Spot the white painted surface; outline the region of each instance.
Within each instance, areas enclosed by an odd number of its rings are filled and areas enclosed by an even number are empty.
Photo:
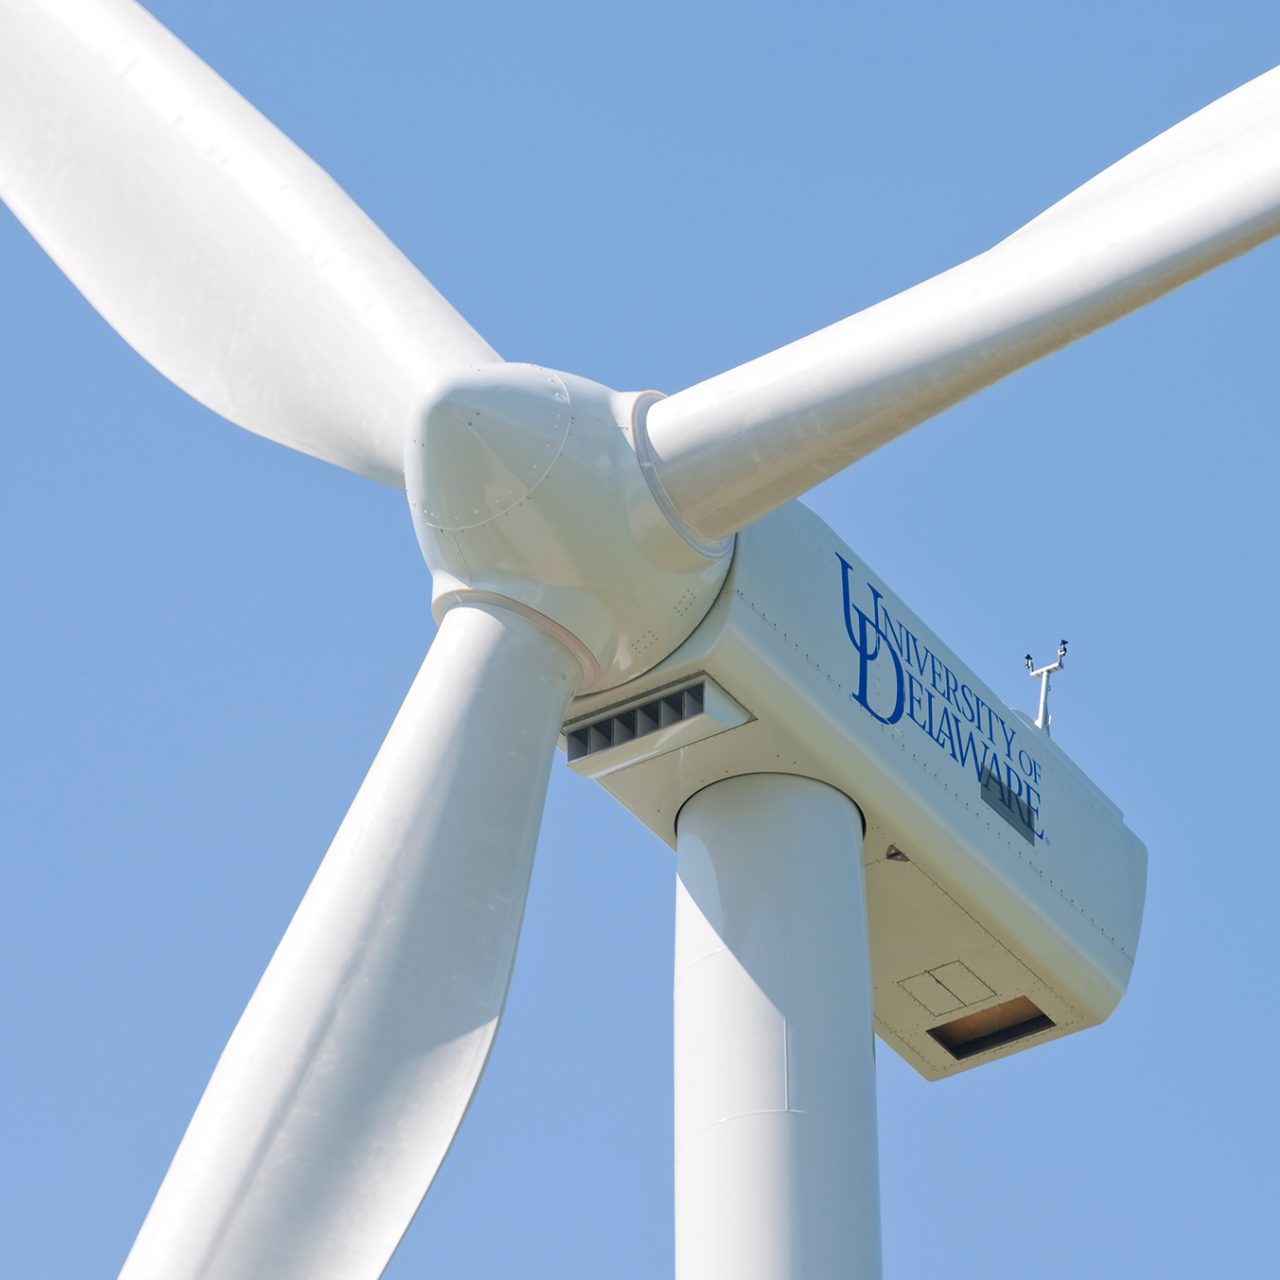
[[[405,436],[405,488],[419,544],[433,575],[433,611],[438,618],[457,601],[489,599],[537,617],[577,653],[584,670],[582,689],[608,688],[642,673],[675,649],[708,613],[728,570],[732,540],[709,554],[690,545],[672,525],[655,498],[631,444],[633,416],[647,393],[619,393],[588,379],[537,366],[512,362],[491,365],[442,381],[429,408]]]
[[[704,538],[723,537],[765,514],[946,407],[1280,233],[1280,69],[1275,69],[1218,100],[1118,162],[989,251],[865,311],[657,403],[649,410],[645,432],[662,484],[679,516]]]
[[[4,0],[0,13],[0,196],[87,299],[138,353],[195,398],[241,427],[386,483],[401,485],[403,439],[435,377],[456,367],[496,360],[495,354],[330,177],[142,8],[128,0]]]
[[[818,782],[794,776],[752,775],[717,783],[694,796],[683,808],[678,823],[675,986],[676,1280],[873,1280],[881,1274],[876,1109],[870,978],[863,879],[861,815],[847,796]]]
[[[449,613],[361,789],[215,1071],[120,1277],[125,1280],[372,1280],[379,1276],[442,1162],[484,1067],[507,993],[556,735],[579,669],[569,652],[526,620],[502,611],[461,606]]]

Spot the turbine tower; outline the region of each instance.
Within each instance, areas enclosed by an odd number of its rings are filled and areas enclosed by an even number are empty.
[[[161,373],[234,424],[403,491],[431,578],[438,634],[368,775],[217,1067],[122,1273],[122,1280],[370,1280],[380,1274],[450,1147],[492,1047],[514,960],[545,791],[556,747],[676,849],[676,1208],[678,1280],[880,1274],[872,1026],[928,1079],[952,1075],[1103,1021],[1126,990],[1142,918],[1146,853],[1114,807],[1032,720],[1009,709],[852,549],[794,501],[812,486],[967,396],[1280,232],[1280,72],[1252,81],[1140,148],[987,252],[835,325],[673,395],[616,391],[573,373],[502,359],[308,158],[132,0],[0,0],[0,194],[93,306]]]

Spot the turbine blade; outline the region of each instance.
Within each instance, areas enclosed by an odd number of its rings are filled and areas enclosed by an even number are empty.
[[[1218,100],[1120,161],[989,251],[859,314],[654,404],[647,418],[647,449],[675,509],[691,529],[708,540],[725,537],[948,406],[1280,233],[1280,67]]]
[[[450,611],[347,817],[222,1056],[121,1274],[121,1280],[372,1280],[381,1274],[443,1160],[483,1070],[508,989],[555,740],[581,669],[565,648],[526,620],[504,610],[459,605]]]
[[[6,0],[0,7],[0,196],[80,291],[135,350],[189,394],[241,427],[389,484],[402,485],[403,436],[425,390],[438,373],[498,357],[323,171],[143,9],[129,0]]]

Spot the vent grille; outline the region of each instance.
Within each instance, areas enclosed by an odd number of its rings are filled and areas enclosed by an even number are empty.
[[[704,680],[695,684],[585,725],[578,726],[566,734],[567,757],[570,763],[604,750],[627,743],[703,714],[706,702],[706,686]]]
[[[748,723],[752,715],[704,673],[686,676],[684,684],[639,694],[633,702],[619,704],[606,713],[596,712],[592,717],[573,721],[564,726],[562,742],[570,768],[582,776],[596,778],[684,749]]]

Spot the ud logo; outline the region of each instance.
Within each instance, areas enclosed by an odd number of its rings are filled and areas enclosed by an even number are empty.
[[[883,591],[866,581],[870,613],[854,601],[855,569],[837,552],[841,566],[845,628],[856,655],[853,699],[881,725],[891,726],[908,720],[961,770],[972,770],[982,799],[1022,837],[1032,843],[1045,837],[1040,818],[1041,764],[1018,739],[1025,726],[1010,722],[902,620],[896,617]]]

